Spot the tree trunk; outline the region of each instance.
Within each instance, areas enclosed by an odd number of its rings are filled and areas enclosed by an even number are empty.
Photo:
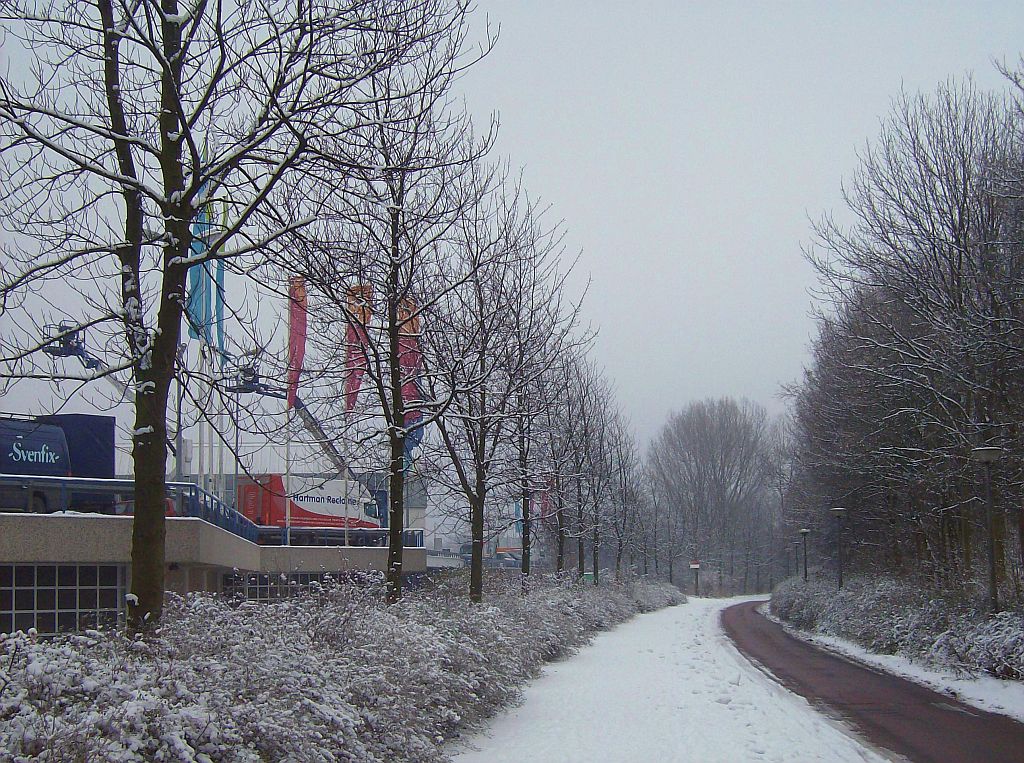
[[[577,510],[576,514],[577,524],[577,553],[578,575],[581,581],[585,574],[586,561],[584,535],[584,511],[582,495],[582,486],[578,477],[576,481],[577,487]]]
[[[658,532],[658,513],[655,509],[652,541],[653,551],[653,560],[654,572],[656,579],[659,575],[659,555]]]
[[[1018,528],[1018,542],[1020,554],[1021,569],[1024,573],[1024,507],[1018,506],[1016,509],[1016,513]]]
[[[134,630],[155,626],[162,613],[164,588],[167,433],[167,402],[177,353],[184,297],[184,268],[173,263],[191,248],[190,222],[192,209],[179,198],[185,181],[181,158],[182,150],[176,105],[182,77],[181,26],[166,19],[161,22],[162,53],[167,64],[161,78],[160,161],[163,188],[168,199],[163,204],[167,240],[163,250],[163,279],[160,303],[157,307],[157,331],[151,335],[145,325],[140,276],[141,206],[135,191],[126,191],[126,246],[118,252],[122,267],[122,296],[128,345],[135,357],[134,374],[136,413],[132,453],[135,482],[135,513],[133,521],[131,558],[133,599],[128,604],[128,624]],[[106,61],[105,78],[107,100],[113,126],[127,136],[115,59]],[[135,177],[130,148],[120,141],[116,148],[120,168],[128,177]],[[168,18],[178,15],[178,0],[163,0],[161,7]],[[116,53],[117,41],[112,33],[105,38],[106,54]],[[101,16],[112,18],[112,3],[100,2]]]
[[[523,489],[522,502],[523,523],[522,526],[522,559],[521,563],[522,585],[522,591],[524,595],[528,592],[528,579],[530,574],[531,562],[531,542],[532,530],[530,513],[531,507],[531,499],[524,481]]]
[[[482,603],[483,557],[484,535],[484,502],[482,497],[478,494],[471,499],[471,528],[472,544],[470,594],[471,601],[475,603]]]
[[[531,558],[531,537],[530,494],[527,473],[528,466],[526,436],[526,422],[520,420],[519,429],[519,456],[522,526],[521,572],[522,578],[522,594],[528,593],[528,579],[530,574]],[[518,404],[521,417],[525,407],[524,394],[520,393],[518,397]]]
[[[128,613],[130,627],[136,631],[156,624],[161,615],[164,589],[166,489],[166,408],[170,379],[160,368],[162,364],[157,364],[144,376],[138,376],[137,388],[150,389],[145,382],[153,382],[152,392],[136,392],[135,432],[132,453],[135,481],[135,511],[132,528],[131,568],[131,590],[134,598],[129,600]],[[177,337],[168,337],[176,342]]]
[[[472,558],[471,569],[470,599],[475,603],[482,602],[484,529],[484,510],[486,502],[486,477],[485,450],[488,430],[481,419],[478,435],[477,450],[475,457],[475,486],[473,499],[471,503],[472,508],[471,529],[474,554]],[[481,389],[479,411],[486,411],[486,392]]]
[[[401,599],[402,591],[404,515],[404,457],[405,437],[396,435],[393,428],[390,440],[390,465],[388,499],[389,503],[389,545],[387,575],[387,601],[393,603]]]
[[[398,602],[402,593],[404,512],[405,442],[406,438],[404,401],[402,396],[401,333],[402,325],[399,319],[400,287],[400,245],[402,230],[399,208],[390,211],[390,239],[391,261],[388,279],[387,311],[389,348],[388,371],[391,396],[391,426],[389,430],[390,459],[389,464],[389,546],[387,576],[387,598],[390,603]],[[400,188],[395,202],[400,203],[405,196]]]
[[[565,548],[566,532],[563,499],[561,495],[560,487],[559,486],[556,494],[557,510],[556,508],[557,546],[556,571],[560,573],[564,571],[565,567]]]

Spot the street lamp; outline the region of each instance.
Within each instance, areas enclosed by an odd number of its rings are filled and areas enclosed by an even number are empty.
[[[995,556],[994,527],[994,514],[991,487],[991,478],[992,464],[1002,456],[1003,449],[995,446],[984,446],[971,449],[971,459],[985,465],[986,515],[988,534],[989,600],[989,610],[993,613],[998,612],[998,601]]]
[[[836,517],[837,523],[837,549],[838,571],[838,589],[842,590],[843,584],[843,569],[842,546],[842,539],[843,517],[847,514],[847,509],[843,507],[834,507],[829,510]]]
[[[803,573],[804,583],[808,582],[808,573],[807,550],[807,537],[810,532],[809,528],[803,528],[798,531],[802,537],[803,543],[803,550],[804,558]]]

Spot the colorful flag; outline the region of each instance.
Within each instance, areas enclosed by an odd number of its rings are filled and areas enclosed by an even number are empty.
[[[222,368],[226,357],[224,330],[224,291],[225,267],[222,258],[212,262],[200,262],[190,267],[188,274],[188,293],[185,308],[185,314],[190,337],[201,340],[206,347],[214,347],[214,326],[216,326],[216,340]],[[210,211],[210,203],[206,200],[209,185],[204,184],[197,197],[199,206],[192,224],[191,257],[200,257],[208,252],[213,234],[213,227]]]
[[[289,336],[287,396],[286,407],[290,409],[294,406],[299,380],[303,365],[307,331],[307,298],[305,282],[302,277],[297,276],[289,278]]]
[[[403,381],[402,388],[402,398],[405,405],[404,427],[407,431],[404,451],[405,469],[411,466],[414,452],[422,442],[424,430],[420,424],[424,417],[421,407],[423,396],[418,382],[423,359],[420,343],[420,317],[416,313],[417,308],[414,300],[407,298],[401,302],[398,309],[399,329],[399,364],[402,370]]]
[[[214,304],[214,318],[216,329],[216,339],[221,361],[221,367],[223,370],[227,357],[225,346],[224,315],[225,291],[225,264],[223,259],[218,258],[215,265],[213,298]],[[222,204],[221,230],[225,230],[227,223],[227,204]]]
[[[194,339],[200,339],[206,345],[212,345],[212,294],[213,290],[210,275],[205,262],[200,262],[190,267],[188,274],[189,287],[185,310],[189,335]],[[208,249],[211,226],[207,205],[203,204],[199,208],[192,224],[192,238],[190,250],[190,257],[201,257]]]
[[[367,370],[367,326],[372,316],[371,302],[373,294],[372,285],[357,285],[349,287],[347,295],[348,321],[346,331],[345,348],[346,352],[344,390],[346,411],[352,410],[356,404],[363,377]]]

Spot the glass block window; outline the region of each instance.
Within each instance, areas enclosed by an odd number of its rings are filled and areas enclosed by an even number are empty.
[[[242,601],[274,601],[289,597],[305,591],[313,583],[322,584],[327,577],[338,580],[347,573],[335,572],[293,572],[289,573],[237,573],[225,575],[223,581],[223,594],[230,598]]]
[[[34,627],[42,636],[101,627],[112,627],[122,619],[124,612],[126,569],[124,565],[22,565],[0,564],[0,632],[26,631]]]

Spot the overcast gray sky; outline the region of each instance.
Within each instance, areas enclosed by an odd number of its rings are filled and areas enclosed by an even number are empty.
[[[480,117],[497,110],[501,121],[498,149],[524,168],[527,189],[551,205],[553,215],[566,221],[569,250],[582,250],[581,272],[592,277],[585,315],[601,328],[594,356],[618,386],[620,399],[643,444],[656,433],[669,411],[707,396],[744,396],[780,412],[779,385],[796,380],[808,359],[812,273],[801,257],[801,245],[810,241],[809,218],[840,207],[840,184],[856,165],[855,151],[875,135],[899,90],[930,90],[946,78],[971,73],[982,87],[1005,88],[992,60],[1018,61],[1024,39],[1024,3],[643,2],[479,0],[479,16],[501,26],[498,47],[462,81],[471,112]]]
[[[470,109],[481,123],[491,111],[501,114],[497,151],[524,167],[527,190],[552,206],[551,216],[565,220],[569,253],[582,252],[577,286],[592,278],[584,313],[601,331],[593,354],[618,388],[620,400],[644,446],[672,410],[708,396],[748,397],[780,413],[779,385],[798,379],[808,358],[812,273],[800,254],[810,237],[809,218],[840,207],[840,184],[856,165],[856,150],[875,134],[899,90],[930,90],[942,80],[971,73],[982,87],[1006,88],[992,61],[1017,62],[1024,47],[1024,3],[624,2],[548,0],[478,0],[477,24],[501,25],[498,47],[460,82]],[[36,383],[5,398],[3,410],[47,410],[54,404]],[[88,410],[78,399],[68,409]]]

